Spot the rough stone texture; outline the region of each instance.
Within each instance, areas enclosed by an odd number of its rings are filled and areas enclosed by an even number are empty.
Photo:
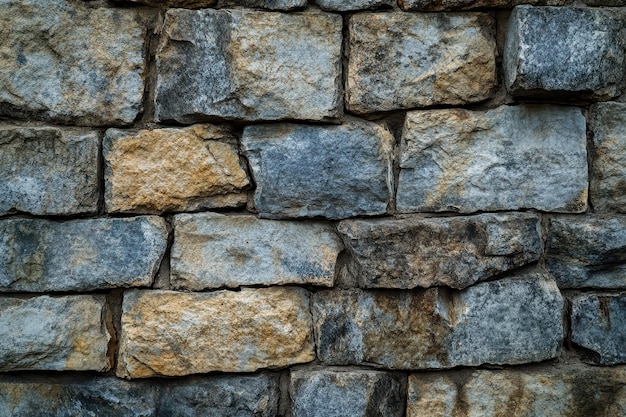
[[[544,360],[558,356],[562,337],[562,297],[553,281],[539,274],[529,274],[514,278],[478,284],[461,291],[447,290],[441,287],[413,292],[390,292],[351,290],[324,291],[315,294],[313,300],[313,312],[318,358],[330,365],[365,364],[396,369],[448,368],[458,366],[475,366],[483,364],[517,364]]]
[[[13,291],[33,292],[54,291],[81,291],[110,288],[151,285],[165,250],[168,235],[164,221],[157,217],[136,217],[138,218],[77,220],[65,222],[57,222],[40,219],[17,219],[0,221],[0,292]]]
[[[342,417],[346,416],[361,417],[373,417],[377,416],[400,417],[404,415],[404,396],[402,392],[402,384],[399,377],[386,372],[366,370],[343,371],[341,370],[326,369],[322,370],[292,370],[290,374],[290,395],[292,402],[291,410],[293,417]]]
[[[218,0],[113,0],[119,2],[127,2],[129,1],[133,3],[146,4],[152,6],[179,7],[177,8],[201,8],[215,6]]]
[[[524,369],[482,370],[464,370],[453,373],[422,373],[409,376],[409,383],[407,407],[407,417],[442,417],[446,416],[489,417],[620,417],[626,415],[626,369],[622,367],[607,369],[577,365],[554,365],[549,367]]]
[[[88,8],[80,2],[61,0],[1,0],[0,5],[4,21],[0,28],[0,116],[26,117],[82,125],[115,125],[131,123],[139,115],[144,87],[144,65],[145,41],[150,14],[130,9]]]
[[[261,368],[274,368],[311,361],[315,358],[309,302],[309,293],[301,288],[283,288],[276,287],[263,289],[243,289],[239,292],[225,291],[206,293],[187,293],[168,291],[147,291],[131,290],[124,295],[117,376],[128,378],[138,378],[158,375],[175,376],[213,371],[234,372],[251,372]]]
[[[395,3],[395,0],[315,0],[315,2],[321,9],[329,11],[353,11],[371,9],[385,9],[393,7]]]
[[[546,247],[546,266],[557,282],[560,288],[626,288],[626,216],[592,215],[588,214],[584,216],[562,216],[550,218]]]
[[[156,117],[159,121],[174,120],[183,123],[215,119],[269,120],[288,119],[319,120],[334,119],[340,115],[341,43],[342,20],[340,16],[322,13],[304,13],[286,14],[240,10],[209,10],[193,11],[179,9],[167,11],[163,37],[157,56]]]
[[[103,371],[109,369],[110,363],[107,354],[107,347],[110,336],[103,321],[105,314],[105,296],[74,295],[55,298],[43,296],[25,299],[20,298],[0,297],[0,371],[37,370],[75,371],[88,370]]]
[[[468,10],[490,8],[505,8],[510,9],[517,5],[528,4],[546,6],[544,5],[556,6],[565,4],[568,0],[398,0],[399,7],[405,11],[422,11],[426,12],[445,11]]]
[[[617,9],[608,9],[565,7],[545,7],[517,6],[510,16],[506,40],[503,66],[506,87],[514,96],[555,97],[561,99],[569,97],[604,99],[617,96],[621,93],[620,84],[623,77],[626,60],[626,13]]]
[[[241,6],[253,8],[257,8],[271,10],[275,10],[288,11],[302,9],[307,6],[307,0],[218,0],[218,6],[223,7]]]
[[[528,213],[513,214],[485,214],[463,217],[427,218],[413,216],[398,219],[362,220],[344,220],[338,227],[350,255],[350,269],[359,279],[360,286],[367,288],[397,288],[402,289],[443,285],[460,289],[539,259],[542,251],[542,245],[539,230],[539,216]]]
[[[583,294],[572,298],[572,305],[571,323],[572,331],[572,342],[589,350],[588,359],[595,363],[605,365],[612,365],[626,362],[626,295]]]
[[[392,152],[394,137],[387,128],[375,123],[349,118],[340,126],[317,126],[286,124],[248,126],[244,130],[242,141],[245,154],[248,158],[256,185],[254,201],[260,216],[270,218],[293,217],[312,217],[319,216],[336,219],[362,215],[382,214],[386,212],[392,188]]]
[[[493,35],[489,32],[494,23],[490,15],[481,13],[444,14],[364,13],[351,16],[349,22],[349,60],[347,68],[346,103],[347,109],[358,114],[444,104],[464,104],[487,99],[496,81],[495,53],[496,49]]]
[[[253,216],[226,216],[214,213],[178,214],[174,219],[175,235],[171,258],[171,284],[174,289],[202,290],[207,288],[236,287],[244,285],[307,284],[322,286],[333,286],[336,258],[343,247],[339,238],[330,224],[266,220],[260,220]]]
[[[624,162],[626,158],[626,103],[598,103],[592,110],[594,115],[591,122],[591,130],[593,134],[594,151],[591,165],[590,192],[591,203],[596,212],[616,212],[626,213],[626,166]]]
[[[99,138],[97,132],[62,129],[50,127],[27,127],[2,124],[0,128],[0,201],[0,215],[15,212],[26,212],[37,215],[63,215],[93,213],[97,212],[98,196],[98,184],[97,171]]]
[[[421,211],[439,211],[470,212],[532,208],[544,211],[569,212],[584,212],[587,207],[587,162],[585,120],[578,108],[543,105],[522,105],[518,106],[504,106],[485,112],[478,112],[456,109],[411,112],[407,114],[402,137],[399,180],[397,194],[397,209],[402,212]]]
[[[105,175],[106,184],[105,199],[108,212],[160,213],[166,211],[180,211],[222,207],[233,207],[245,205],[247,197],[245,189],[250,182],[240,160],[235,143],[232,135],[226,128],[210,125],[196,125],[181,129],[174,128],[133,131],[108,129],[104,143]]]

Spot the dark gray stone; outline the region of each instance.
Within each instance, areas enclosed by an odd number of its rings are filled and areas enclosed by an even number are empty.
[[[224,7],[241,6],[253,8],[272,10],[287,11],[303,9],[307,6],[307,0],[218,0],[218,7]]]
[[[509,9],[521,4],[544,5],[556,6],[565,4],[568,0],[398,0],[399,7],[405,11],[420,11],[424,12],[445,11],[468,10],[490,8],[505,8]]]
[[[395,0],[315,0],[315,2],[321,9],[329,11],[354,11],[370,9],[387,9],[393,7]]]

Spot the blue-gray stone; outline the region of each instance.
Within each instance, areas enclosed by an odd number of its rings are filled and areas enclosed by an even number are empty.
[[[315,3],[323,10],[339,12],[346,11],[354,11],[372,9],[388,9],[393,7],[395,3],[395,0],[315,0]]]

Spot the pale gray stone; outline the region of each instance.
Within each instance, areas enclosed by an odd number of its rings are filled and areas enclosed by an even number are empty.
[[[343,245],[330,224],[287,221],[261,220],[253,216],[227,216],[215,213],[180,214],[174,217],[175,234],[171,257],[171,284],[174,289],[201,290],[209,288],[234,287],[245,285],[305,284],[324,286],[333,286],[336,259]]]
[[[329,11],[354,11],[370,9],[384,9],[391,8],[395,5],[395,0],[315,0],[315,2],[321,9]]]
[[[342,20],[340,16],[323,13],[277,13],[242,10],[214,10],[208,9],[197,11],[174,9],[167,12],[163,34],[157,57],[156,118],[160,121],[174,120],[183,123],[217,119],[266,120],[292,119],[313,120],[336,119],[340,114],[341,43]]]
[[[64,222],[58,222],[40,219],[13,219],[0,221],[0,292],[14,291],[33,292],[56,291],[81,291],[110,288],[151,285],[165,250],[168,235],[164,221],[158,217],[138,217],[134,218],[76,220]]]
[[[402,137],[399,180],[397,194],[397,207],[400,212],[449,211],[466,213],[479,211],[512,210],[526,208],[558,212],[584,212],[587,207],[587,160],[585,119],[578,108],[546,105],[521,105],[517,106],[503,106],[485,112],[456,109],[411,112],[407,114]]]
[[[405,11],[420,11],[424,12],[445,11],[468,10],[490,8],[505,8],[509,9],[521,4],[544,5],[556,6],[565,4],[568,0],[398,0],[399,7]]]
[[[62,129],[51,127],[30,127],[2,124],[0,128],[0,201],[0,215],[15,212],[26,212],[37,215],[55,215],[92,214],[97,212],[98,198],[98,180],[97,176],[99,136],[97,132],[71,129]]]

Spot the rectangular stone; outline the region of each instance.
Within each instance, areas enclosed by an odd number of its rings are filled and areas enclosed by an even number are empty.
[[[96,295],[73,295],[60,297],[41,296],[29,298],[0,297],[0,371],[41,370],[66,371],[107,371],[111,365],[107,355],[108,343],[111,337],[103,321],[106,309],[104,296]]]
[[[485,112],[456,109],[411,112],[407,114],[402,136],[399,180],[397,194],[397,209],[402,212],[443,212],[448,211],[466,213],[481,211],[512,210],[528,208],[545,211],[566,212],[584,212],[587,208],[587,160],[585,119],[578,108],[547,105],[521,105],[517,106],[503,106]]]
[[[510,9],[517,5],[523,4],[558,6],[565,4],[567,0],[398,0],[399,7],[405,11],[436,12],[445,11],[469,10],[491,8],[501,8]]]
[[[349,49],[346,88],[346,109],[359,114],[445,104],[466,104],[487,99],[496,83],[495,41],[492,33],[495,25],[492,17],[485,13],[445,14],[379,13],[361,13],[349,17]]]
[[[233,9],[191,11],[177,9],[167,11],[163,33],[157,56],[156,121],[176,121],[182,123],[220,119],[255,120],[278,120],[282,119],[319,120],[335,119],[341,114],[340,100],[342,21],[341,16],[323,13],[275,13]]]
[[[247,7],[251,8],[281,11],[290,11],[304,9],[307,5],[307,0],[218,0],[218,8],[227,7]]]
[[[391,9],[395,4],[395,0],[315,0],[315,2],[322,10],[339,12],[350,11],[355,11],[371,9]]]
[[[96,213],[98,208],[98,160],[99,132],[91,131],[40,126],[36,127],[2,124],[0,128],[0,202],[0,215],[24,212],[36,215],[57,215],[90,214]]]
[[[211,288],[229,287],[234,288],[247,285],[302,284],[322,286],[332,286],[334,281],[335,263],[343,246],[332,225],[323,223],[307,223],[287,221],[261,220],[253,216],[227,216],[215,213],[180,214],[174,217],[174,241],[171,258],[171,284],[174,289],[183,289],[195,291]]]
[[[79,220],[61,222],[39,219],[12,219],[0,221],[0,292],[86,291],[100,289],[151,285],[165,251],[168,235],[164,221],[159,217],[114,218]]]

